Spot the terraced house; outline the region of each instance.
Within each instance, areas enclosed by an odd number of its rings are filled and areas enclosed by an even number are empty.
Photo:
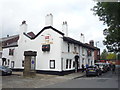
[[[78,41],[69,37],[68,36],[68,29],[67,22],[65,21],[62,26],[63,27],[61,31],[53,27],[53,18],[52,14],[48,14],[45,18],[45,27],[41,30],[39,30],[39,33],[35,35],[33,32],[27,32],[27,26],[26,21],[23,21],[21,25],[20,26],[20,31],[19,35],[9,36],[5,37],[7,38],[2,38],[1,42],[2,44],[2,58],[1,62],[2,65],[6,65],[13,69],[24,69],[24,52],[27,51],[35,51],[37,52],[36,61],[36,65],[35,67],[36,71],[41,72],[39,73],[44,73],[61,74],[68,73],[75,70],[75,69],[79,70],[80,69],[82,64],[86,65],[86,64],[90,65],[94,65],[94,62],[96,55],[99,56],[100,50],[99,48],[94,47],[94,42],[92,41],[88,44],[83,43],[80,41]],[[98,53],[97,54],[93,53],[97,50]]]

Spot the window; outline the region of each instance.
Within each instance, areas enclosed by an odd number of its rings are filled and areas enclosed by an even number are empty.
[[[22,62],[22,67],[24,67],[24,59]]]
[[[50,69],[55,69],[55,60],[50,60]]]
[[[88,59],[88,65],[90,65],[90,59]]]
[[[14,61],[11,61],[11,68],[14,68]]]
[[[14,49],[9,49],[9,55],[12,55],[12,57],[14,53]]]
[[[100,52],[98,50],[97,55],[100,55]]]
[[[46,44],[48,45],[42,45],[42,51],[50,51],[50,44]]]
[[[69,68],[71,68],[71,66],[72,60],[70,58],[69,63]]]
[[[10,61],[8,58],[8,66]]]
[[[74,50],[76,53],[77,51],[77,47],[75,45]]]
[[[70,52],[70,44],[68,42],[68,52]]]
[[[66,63],[66,69],[68,69],[68,64],[69,60],[67,58]]]
[[[84,65],[84,58],[82,58],[82,62]]]
[[[75,61],[73,61],[73,67],[75,67]]]
[[[87,55],[90,56],[92,55],[91,49],[90,51],[88,48],[87,53]]]
[[[2,58],[2,52],[0,52],[0,58]]]
[[[84,46],[82,49],[82,54],[84,57]]]

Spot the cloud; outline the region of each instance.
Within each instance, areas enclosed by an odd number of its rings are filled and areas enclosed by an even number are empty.
[[[38,33],[45,25],[45,15],[49,13],[52,13],[53,15],[53,25],[56,29],[61,30],[63,21],[67,21],[68,22],[69,36],[78,40],[79,40],[80,34],[81,33],[83,33],[85,36],[85,41],[88,42],[91,40],[99,41],[102,42],[97,45],[101,48],[103,48],[102,41],[104,38],[102,31],[105,27],[106,26],[103,26],[102,22],[99,21],[98,17],[97,17],[93,15],[93,11],[89,10],[95,5],[95,2],[91,0],[1,0],[2,8],[2,18],[0,18],[0,22],[2,19],[2,26],[0,26],[2,28],[2,32],[3,36],[6,36],[7,34],[11,35],[20,33],[19,32],[19,26],[23,20],[26,20],[28,25],[28,31],[33,31],[34,33]]]

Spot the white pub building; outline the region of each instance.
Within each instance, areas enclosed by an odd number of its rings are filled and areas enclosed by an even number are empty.
[[[90,65],[94,65],[94,53],[95,47],[89,44],[86,44],[76,40],[69,37],[68,38],[68,33],[67,22],[63,22],[62,31],[62,32],[53,27],[53,18],[52,14],[48,14],[45,18],[45,26],[39,33],[35,35],[31,32],[28,33],[27,30],[27,26],[26,21],[23,21],[21,25],[20,26],[20,31],[19,35],[10,36],[6,36],[8,37],[2,39],[2,58],[1,63],[2,65],[6,65],[13,69],[19,70],[23,70],[24,68],[24,52],[27,51],[36,51],[37,53],[36,60],[36,64],[35,68],[37,72],[43,73],[62,74],[68,73],[74,71],[77,65],[77,70],[81,69],[81,65],[84,64],[84,67],[86,64]],[[77,58],[74,57],[77,56]]]

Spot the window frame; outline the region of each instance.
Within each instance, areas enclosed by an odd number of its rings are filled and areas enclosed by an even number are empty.
[[[50,69],[55,69],[55,60],[50,60]],[[52,65],[52,63],[53,63],[53,64]]]

